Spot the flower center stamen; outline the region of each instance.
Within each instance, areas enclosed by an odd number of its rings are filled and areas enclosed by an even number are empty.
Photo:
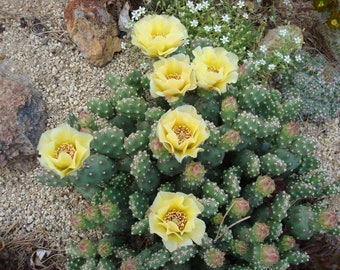
[[[180,74],[176,73],[170,73],[172,74],[167,74],[166,77],[169,81],[169,79],[174,79],[179,80],[181,78]]]
[[[209,71],[217,73],[220,71],[215,67],[213,66],[208,66],[208,71]]]
[[[179,125],[181,126],[175,126],[173,129],[174,133],[176,134],[178,139],[178,143],[179,145],[181,144],[186,140],[190,138],[191,138],[192,134],[190,130],[185,126]]]
[[[168,222],[168,221],[172,221],[173,222],[177,225],[178,229],[182,231],[184,228],[187,222],[187,218],[185,214],[181,211],[173,209],[173,210],[168,211],[166,215],[165,216],[164,220]]]
[[[75,154],[76,150],[72,144],[64,143],[60,145],[59,146],[55,153],[56,158],[58,158],[59,154],[62,152],[64,152],[71,156],[71,158],[73,158]]]

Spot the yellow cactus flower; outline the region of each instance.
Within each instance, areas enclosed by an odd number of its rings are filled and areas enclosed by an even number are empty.
[[[150,233],[154,233],[160,236],[166,248],[171,252],[183,246],[193,245],[193,242],[201,246],[201,241],[205,232],[206,226],[203,220],[196,218],[204,209],[203,205],[197,201],[193,194],[186,194],[179,192],[175,192],[177,193],[160,191],[157,195],[149,210],[149,221]]]
[[[185,26],[181,23],[179,19],[173,16],[165,15],[149,15],[144,17],[140,21],[136,22],[132,33],[132,44],[140,48],[144,54],[154,57],[166,57],[173,52],[180,46],[182,45],[184,41],[188,36]]]
[[[40,156],[39,160],[41,165],[47,169],[55,172],[62,178],[82,167],[83,162],[90,154],[90,143],[94,137],[89,134],[81,132],[64,123],[53,129],[46,131],[41,136],[37,148],[39,152]]]
[[[204,150],[198,146],[203,143],[209,136],[209,132],[201,115],[198,115],[196,109],[190,105],[183,105],[167,112],[163,115],[158,122],[157,129],[157,136],[159,140],[167,150],[170,153],[174,155],[178,162],[182,162],[183,158],[187,156],[196,158],[198,152]]]
[[[189,56],[183,54],[179,54],[172,57],[160,60],[154,63],[154,72],[149,75],[150,83],[150,92],[152,97],[156,98],[161,96],[166,98],[169,102],[173,102],[178,100],[179,96],[184,95],[187,91],[196,89],[196,80],[195,75],[193,69],[191,65]]]
[[[217,90],[220,94],[226,92],[226,83],[235,83],[238,78],[238,57],[233,53],[227,51],[221,47],[213,48],[215,47],[203,47],[205,48],[197,47],[192,51],[194,57],[193,64],[196,75],[198,87],[207,90]]]

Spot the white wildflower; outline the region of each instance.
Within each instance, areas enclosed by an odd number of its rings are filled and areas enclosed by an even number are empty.
[[[279,35],[282,37],[286,37],[288,33],[287,29],[280,29],[279,31]]]
[[[267,47],[265,45],[261,45],[259,48],[260,52],[265,53],[267,52]]]
[[[286,62],[288,65],[291,61],[291,59],[289,55],[285,55],[283,59],[285,63]]]
[[[198,21],[197,20],[194,20],[190,21],[190,26],[193,27],[197,27],[198,25]]]
[[[209,8],[210,5],[208,1],[203,1],[202,4],[203,9],[205,9]]]
[[[220,33],[221,31],[221,26],[219,25],[214,25],[213,28],[215,32]]]
[[[137,21],[141,18],[140,17],[146,13],[146,11],[145,7],[140,7],[136,10],[133,10],[131,14],[132,14],[132,20]]]
[[[248,19],[249,18],[249,14],[247,13],[245,13],[242,15],[244,19]]]
[[[202,11],[203,9],[203,4],[201,3],[197,3],[195,8],[197,12],[198,11]]]
[[[295,36],[294,41],[296,44],[301,44],[302,43],[302,39],[300,37],[296,37]]]
[[[126,45],[126,43],[125,42],[121,42],[121,49],[124,50],[127,48]]]
[[[223,21],[227,23],[229,22],[231,18],[230,17],[228,14],[224,14],[223,16],[222,14],[222,21]]]
[[[220,41],[223,43],[221,44],[225,44],[229,42],[229,37],[225,36],[222,36],[222,38],[220,38]]]
[[[295,59],[297,62],[301,62],[302,60],[302,59],[301,55],[297,55],[296,54]]]
[[[211,31],[212,27],[210,26],[204,26],[203,29],[208,32]]]
[[[259,59],[261,60],[258,60],[259,65],[263,65],[262,66],[266,65],[266,61],[263,59]]]
[[[239,0],[241,1],[237,1],[239,2],[236,4],[238,8],[243,8],[245,6],[245,2],[243,0]]]
[[[275,70],[276,66],[275,64],[269,64],[268,66],[268,70]]]

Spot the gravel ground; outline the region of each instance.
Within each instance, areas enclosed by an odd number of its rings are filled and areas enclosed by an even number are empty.
[[[131,71],[138,63],[139,55],[134,55],[135,51],[128,49],[116,55],[113,61],[102,69],[89,65],[84,59],[74,44],[70,42],[64,29],[63,10],[68,0],[47,1],[0,0],[0,28],[5,29],[0,35],[0,56],[5,59],[0,60],[0,68],[15,79],[25,80],[42,92],[48,108],[48,121],[47,130],[66,120],[68,113],[76,114],[83,110],[87,101],[96,96],[104,96],[109,94],[111,90],[107,87],[106,78],[107,73],[112,72],[123,75]],[[70,217],[74,214],[83,211],[87,204],[80,196],[69,188],[51,188],[43,185],[36,181],[36,176],[41,170],[37,163],[32,166],[0,169],[0,235],[4,236],[11,240],[30,239],[36,244],[29,247],[32,254],[41,246],[55,251],[56,256],[61,256],[61,265],[65,258],[62,253],[65,245],[84,236],[82,232],[75,231],[70,224]],[[340,176],[340,133],[338,120],[332,120],[321,126],[317,126],[309,123],[302,123],[301,128],[303,132],[316,138],[317,142],[316,154],[322,161],[322,168],[330,174],[330,181],[339,180]],[[334,210],[339,211],[340,201],[338,197],[330,200],[331,206]],[[28,247],[22,244],[21,247],[27,251]],[[96,232],[90,232],[95,238]],[[28,259],[23,256],[23,260]]]

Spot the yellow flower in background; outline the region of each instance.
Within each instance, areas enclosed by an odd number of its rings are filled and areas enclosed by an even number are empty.
[[[143,17],[140,21],[136,22],[132,33],[132,44],[140,48],[144,54],[154,57],[166,57],[173,52],[180,46],[182,45],[184,41],[188,36],[187,30],[180,20],[173,16],[165,15],[150,15]]]
[[[200,245],[207,225],[201,220],[196,217],[202,212],[204,208],[202,204],[198,202],[194,195],[177,192],[176,193],[159,191],[153,203],[150,208],[149,221],[150,233],[154,233],[160,236],[166,248],[171,252],[183,246],[193,245],[193,242]]]
[[[198,115],[196,109],[190,105],[183,105],[167,112],[163,115],[158,122],[157,129],[157,136],[168,152],[174,155],[178,162],[182,162],[183,158],[188,156],[196,158],[198,152],[204,150],[198,147],[209,137],[209,132],[201,115]]]
[[[41,136],[37,148],[39,152],[40,156],[39,160],[41,165],[47,169],[55,172],[62,178],[82,167],[83,162],[90,154],[90,143],[94,137],[89,134],[81,132],[64,123],[53,129],[46,131]]]
[[[183,54],[179,54],[168,58],[162,59],[154,63],[154,72],[149,76],[150,82],[150,92],[152,97],[156,98],[161,96],[166,98],[169,102],[173,102],[178,100],[179,96],[184,95],[187,91],[192,90],[196,88],[196,80],[195,75],[193,69],[191,65],[189,56]]]
[[[199,87],[206,90],[217,90],[220,94],[226,92],[226,83],[235,83],[238,78],[238,57],[233,53],[226,51],[224,48],[220,47],[215,48],[211,47],[196,47],[192,52],[194,56],[193,64],[198,86]]]

